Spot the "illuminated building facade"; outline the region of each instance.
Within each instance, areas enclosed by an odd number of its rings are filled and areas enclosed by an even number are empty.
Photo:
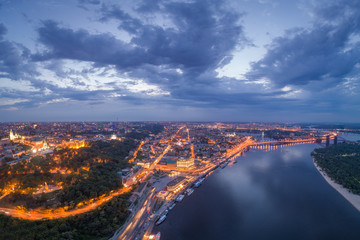
[[[176,192],[180,190],[185,186],[186,186],[186,178],[182,176],[180,176],[171,181],[167,184],[167,190],[169,191]]]
[[[194,158],[191,157],[186,159],[182,158],[179,158],[177,161],[177,167],[180,168],[189,168],[193,166],[194,164]]]
[[[84,139],[76,138],[74,139],[72,139],[68,142],[66,142],[63,144],[65,148],[66,147],[76,149],[83,148],[81,147],[86,147],[87,145]]]
[[[11,128],[9,135],[9,139],[12,140],[18,139],[22,137],[20,135],[16,133],[14,134]]]
[[[149,168],[150,166],[150,162],[137,162],[136,164],[145,168]]]

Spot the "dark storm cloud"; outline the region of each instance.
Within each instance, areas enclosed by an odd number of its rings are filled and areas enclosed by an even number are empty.
[[[130,11],[126,11],[119,5],[99,5],[102,24],[115,19],[120,31],[126,31],[130,37],[130,42],[125,42],[110,34],[94,34],[84,29],[74,30],[63,26],[52,20],[43,21],[38,29],[39,42],[45,46],[45,50],[32,55],[34,61],[43,62],[44,67],[54,73],[60,78],[72,82],[72,86],[61,87],[38,80],[32,80],[32,85],[43,92],[47,89],[52,93],[34,100],[44,102],[59,98],[66,98],[78,101],[87,101],[100,102],[115,92],[121,95],[115,99],[137,105],[153,103],[208,108],[235,108],[240,105],[265,107],[269,109],[286,109],[290,107],[305,109],[308,102],[291,97],[295,90],[282,91],[269,89],[265,92],[262,85],[250,84],[231,78],[219,77],[215,69],[226,65],[232,58],[233,50],[252,44],[246,39],[241,22],[243,14],[226,7],[218,1],[175,2],[156,0],[143,1]],[[359,55],[359,47],[349,46],[349,39],[358,31],[356,22],[359,16],[353,11],[347,11],[346,16],[340,14],[338,4],[332,5],[327,4],[316,9],[316,21],[312,29],[299,29],[289,30],[285,36],[274,39],[263,59],[252,64],[252,70],[245,75],[250,80],[268,79],[276,85],[275,89],[288,85],[304,86],[312,82],[327,81],[327,88],[338,85],[340,81],[354,71]],[[63,59],[91,62],[93,68],[97,69],[115,66],[118,71],[116,77],[120,77],[144,81],[159,87],[163,91],[167,91],[169,95],[148,96],[146,91],[139,93],[130,92],[123,87],[111,82],[113,90],[80,90],[74,86],[86,86],[85,82],[88,78],[89,69],[84,69],[80,72],[73,70],[64,70],[62,63]],[[323,101],[318,103],[321,108],[332,101],[321,94]],[[160,22],[146,20],[155,16],[162,16]]]
[[[138,46],[142,46],[149,54],[157,57],[159,63],[168,63],[181,68],[194,74],[198,74],[206,70],[218,67],[225,58],[231,58],[236,46],[247,43],[242,26],[238,23],[242,15],[238,13],[233,12],[228,9],[222,9],[215,1],[181,2],[163,2],[157,1],[154,8],[143,9],[144,4],[139,7],[141,13],[154,14],[154,11],[164,15],[170,20],[173,26],[164,27],[157,25],[152,25],[146,24],[124,12],[116,6],[107,7],[103,7],[103,21],[112,18],[119,20],[119,28],[129,32],[133,36],[131,42]]]
[[[122,10],[116,6],[108,7],[105,5],[103,5],[101,10],[102,14],[101,21],[106,21],[112,18],[118,19],[121,23],[120,22],[119,28],[127,31],[132,34],[135,34],[143,28],[143,24],[142,23],[139,19],[133,18],[130,14],[126,13]]]
[[[125,30],[132,35],[131,43],[145,48],[147,53],[167,60],[164,64],[145,65],[127,74],[135,78],[145,79],[149,82],[157,84],[163,89],[169,91],[172,98],[178,100],[180,104],[197,105],[205,107],[228,107],[240,104],[252,104],[260,100],[252,100],[245,94],[235,94],[230,96],[220,87],[222,78],[217,78],[217,73],[213,70],[226,64],[232,57],[232,52],[239,46],[243,46],[249,43],[244,34],[243,29],[239,22],[242,17],[242,13],[236,13],[219,5],[217,1],[181,2],[151,1],[150,6],[148,1],[143,1],[136,10],[144,15],[163,14],[171,23],[167,27],[145,24],[127,14],[116,6],[103,7],[103,21],[113,18],[119,21],[119,29]],[[181,72],[175,71],[177,67]],[[233,99],[237,100],[230,103]]]
[[[116,6],[102,7],[103,16],[102,21],[112,18],[117,19],[120,23],[119,27],[132,35],[131,44],[125,43],[109,34],[103,34],[93,35],[84,30],[76,31],[60,27],[55,21],[44,21],[42,26],[39,30],[39,41],[48,47],[50,51],[35,55],[34,59],[41,60],[56,58],[74,59],[93,62],[100,65],[115,64],[119,69],[128,68],[136,68],[143,64],[162,65],[168,65],[181,68],[185,71],[190,71],[198,74],[208,69],[213,69],[223,63],[224,59],[231,58],[231,53],[237,45],[245,41],[242,28],[238,23],[241,15],[216,9],[214,4],[208,4],[204,1],[200,3],[172,3],[164,4],[162,11],[169,15],[175,26],[174,28],[164,28],[160,26],[143,23],[140,19],[133,17]]]
[[[316,8],[315,23],[310,29],[296,29],[287,31],[285,35],[274,39],[268,47],[267,54],[259,61],[252,63],[252,70],[246,74],[248,79],[255,80],[263,78],[267,78],[278,86],[293,85],[303,86],[315,81],[326,83],[325,88],[332,87],[340,82],[344,81],[344,78],[356,70],[356,65],[359,61],[360,51],[360,46],[359,42],[352,43],[351,39],[360,33],[359,1],[342,1],[342,5],[337,2]]]
[[[31,109],[38,107],[35,113],[53,108],[62,110],[69,106],[81,109],[86,105],[102,105],[101,110],[112,112],[111,106],[126,106],[130,109],[169,108],[164,113],[186,109],[193,109],[196,116],[197,111],[216,116],[212,111],[227,113],[233,119],[247,115],[277,114],[278,119],[294,114],[293,119],[320,113],[328,114],[341,112],[358,114],[360,94],[360,47],[359,42],[360,2],[348,0],[334,1],[319,0],[312,13],[312,27],[291,29],[282,36],[274,38],[267,48],[267,52],[259,61],[252,63],[251,69],[243,79],[225,76],[234,72],[235,62],[241,62],[241,48],[255,47],[246,37],[244,28],[258,40],[263,41],[261,32],[266,24],[260,26],[258,31],[242,27],[254,27],[255,22],[248,23],[263,7],[247,7],[249,17],[243,17],[242,6],[234,1],[206,0],[202,1],[152,0],[120,1],[80,0],[74,3],[59,4],[59,14],[52,15],[44,14],[49,4],[38,4],[39,17],[23,5],[22,25],[7,19],[6,26],[0,23],[0,76],[7,86],[0,89],[0,96],[5,103],[0,110]],[[30,33],[27,28],[34,25],[38,38],[19,39],[24,33]],[[298,15],[294,17],[294,24],[305,24]],[[288,10],[285,4],[270,13]],[[35,21],[26,27],[27,14]],[[233,59],[234,51],[238,58],[225,68],[221,69]],[[105,33],[112,30],[115,22],[119,32]],[[276,32],[274,27],[269,27],[269,37]],[[300,15],[299,9],[289,12]],[[71,9],[68,16],[63,12]],[[15,43],[16,39],[26,45]],[[48,20],[38,18],[49,16]],[[272,18],[270,25],[277,21]],[[248,52],[258,52],[254,48]],[[280,29],[286,25],[278,24]],[[73,16],[78,13],[85,16]],[[11,34],[7,35],[7,27]]]
[[[120,75],[125,73],[127,77],[135,79],[142,79],[149,83],[157,85],[163,90],[170,92],[170,97],[178,101],[192,105],[191,103],[219,107],[225,104],[231,105],[242,104],[258,104],[262,99],[258,97],[252,97],[246,94],[234,94],[230,96],[221,86],[222,79],[217,77],[215,69],[224,65],[231,60],[233,51],[237,48],[249,44],[244,34],[240,21],[243,13],[237,13],[220,5],[217,1],[179,2],[155,1],[152,9],[144,6],[149,3],[145,1],[136,8],[137,13],[133,16],[116,6],[102,5],[101,10],[102,16],[100,21],[105,22],[114,19],[119,23],[118,28],[129,33],[131,37],[130,43],[126,43],[109,34],[91,34],[85,30],[74,30],[62,27],[54,21],[44,21],[38,30],[40,42],[46,46],[47,50],[32,56],[36,61],[68,59],[92,62],[94,67],[103,67],[109,65],[116,65]],[[165,18],[169,26],[148,23],[144,21],[148,15],[159,14]],[[51,63],[50,67],[60,76],[65,77],[64,73],[58,65]],[[271,97],[267,95],[261,98]],[[138,97],[135,97],[138,104]]]
[[[120,67],[118,68],[136,67],[146,62],[150,61],[151,56],[145,54],[143,49],[129,45],[109,34],[101,34],[93,35],[85,30],[73,31],[75,30],[60,27],[56,22],[49,20],[43,22],[43,26],[39,30],[39,41],[43,44],[48,47],[49,50],[43,53],[34,55],[33,57],[35,61],[40,61],[54,59],[68,59],[93,62],[99,65],[107,65],[111,64]]]
[[[296,100],[290,98],[286,99],[278,97],[290,92],[278,91],[270,92],[266,93],[257,91],[260,87],[253,88],[253,86],[248,89],[246,89],[241,81],[234,81],[232,78],[228,79],[230,85],[233,90],[229,91],[225,85],[224,78],[218,79],[215,72],[207,72],[197,77],[196,80],[180,74],[175,71],[173,71],[152,66],[145,66],[140,69],[135,70],[131,72],[130,76],[134,78],[138,78],[142,79],[146,77],[166,90],[170,91],[170,96],[162,97],[152,101],[163,103],[173,104],[179,106],[191,106],[205,108],[221,108],[226,109],[235,108],[240,105],[255,106],[267,106],[267,108],[272,108],[281,106],[284,107],[288,104],[296,102]]]
[[[3,36],[7,33],[6,27],[0,22],[0,77],[8,78],[16,80],[23,78],[27,76],[33,76],[37,75],[34,65],[30,60],[30,50],[22,45],[7,40],[3,40]]]

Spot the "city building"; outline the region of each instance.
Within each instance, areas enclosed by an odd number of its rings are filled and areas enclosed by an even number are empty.
[[[87,145],[84,139],[80,138],[76,138],[72,139],[68,142],[64,142],[63,145],[65,147],[77,149],[79,148],[86,147]]]
[[[112,134],[110,139],[113,140],[117,140],[117,138],[116,134]]]
[[[177,161],[177,167],[180,168],[189,168],[193,166],[194,164],[194,158],[190,157],[191,158],[185,158],[187,159],[181,158],[180,157]]]
[[[149,168],[150,166],[150,162],[137,162],[136,164],[145,168]]]
[[[9,135],[9,139],[12,140],[18,139],[22,137],[18,134],[16,133],[13,133],[12,129],[11,128]]]
[[[184,176],[180,176],[176,178],[171,181],[167,184],[167,190],[169,191],[176,192],[178,191],[186,185],[186,178]]]

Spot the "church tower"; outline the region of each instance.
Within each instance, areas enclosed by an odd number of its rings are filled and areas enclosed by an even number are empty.
[[[10,131],[9,138],[10,140],[14,140],[16,138],[14,134],[13,133],[12,128]]]

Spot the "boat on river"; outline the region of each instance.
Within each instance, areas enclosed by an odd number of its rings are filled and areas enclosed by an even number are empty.
[[[162,215],[156,223],[156,225],[160,225],[161,223],[165,221],[166,217],[166,215]]]
[[[176,199],[177,202],[181,202],[183,199],[185,195],[181,194],[176,198]]]

